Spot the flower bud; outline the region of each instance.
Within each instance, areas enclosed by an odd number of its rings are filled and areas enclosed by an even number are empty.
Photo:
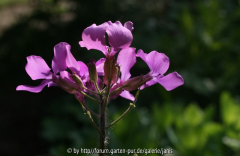
[[[75,83],[70,80],[64,78],[58,77],[54,75],[53,75],[52,79],[54,83],[58,85],[59,87],[68,92],[71,94],[74,94],[74,90],[78,90],[78,88]]]
[[[83,83],[80,77],[74,73],[71,75],[71,77],[78,86],[85,89],[86,88]]]
[[[109,83],[112,84],[116,82],[117,80],[117,74],[116,59],[115,61],[114,56],[112,56],[108,55],[107,57],[106,55],[106,59],[104,65],[104,78],[103,76],[104,83],[108,85]]]
[[[98,76],[96,68],[95,61],[96,60],[92,59],[91,59],[89,64],[88,62],[88,65],[89,75],[92,82],[97,82],[98,80]]]
[[[124,90],[131,91],[132,91],[140,87],[148,81],[152,79],[153,78],[149,75],[143,75],[135,77],[134,77],[124,82],[123,85],[127,87],[124,87]]]

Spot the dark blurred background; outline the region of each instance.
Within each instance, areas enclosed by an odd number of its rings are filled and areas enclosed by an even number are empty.
[[[96,1],[89,0],[0,0],[0,64],[1,68],[0,93],[1,106],[0,113],[0,155],[7,156],[42,156],[46,155],[65,156],[71,155],[66,152],[66,148],[93,148],[98,147],[98,137],[95,131],[84,114],[80,106],[73,96],[56,87],[44,88],[42,92],[38,94],[15,90],[17,86],[22,84],[37,85],[42,81],[32,81],[25,71],[26,57],[30,55],[38,55],[45,59],[50,67],[53,56],[53,48],[55,44],[64,41],[69,43],[72,47],[72,52],[76,59],[87,63],[90,58],[98,59],[104,55],[94,50],[87,51],[86,48],[81,48],[78,43],[81,39],[82,30],[93,23],[100,24],[110,20],[114,22],[118,20],[122,22],[132,21],[134,24],[132,48],[142,49],[147,53],[153,50],[165,53],[170,59],[170,67],[168,73],[175,71],[182,75],[185,81],[184,85],[170,92],[166,91],[163,87],[158,84],[145,89],[141,92],[135,108],[109,131],[109,149],[165,148],[172,148],[175,156],[211,156],[240,155],[240,98],[239,94],[240,80],[240,2],[236,0],[225,1],[221,0],[184,1],[170,0],[123,0],[119,1],[107,0]],[[110,102],[108,113],[109,121],[113,121],[127,109],[130,101],[119,98]],[[147,66],[142,60],[138,58],[137,63],[131,71],[132,75],[146,74],[149,70]],[[97,111],[95,104],[87,100],[86,102],[93,110]]]

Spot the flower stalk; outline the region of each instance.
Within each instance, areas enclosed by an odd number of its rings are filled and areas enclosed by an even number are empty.
[[[132,109],[136,107],[135,104],[131,103],[130,104],[127,110],[118,118],[105,128],[107,129],[111,127],[124,117],[124,116],[128,114],[131,110]]]
[[[103,109],[104,105],[104,103],[103,101],[100,105],[100,127],[101,135],[98,137],[100,137],[99,141],[100,149],[104,150],[106,147],[106,131],[105,127],[106,125],[106,116],[105,109]],[[103,156],[106,154],[102,153],[99,153],[99,156]]]
[[[82,100],[79,100],[78,96],[77,98],[77,94],[75,94],[75,97],[78,101],[82,107],[85,113],[83,114],[87,115],[87,116],[89,119],[94,128],[98,131],[99,135],[102,135],[100,130],[99,129],[91,116],[91,112],[90,114],[91,111],[95,116],[99,118],[99,115],[98,115],[92,111],[92,110],[87,107],[86,106],[85,104],[80,101]]]
[[[111,125],[106,126],[106,130],[107,129],[111,127],[124,117],[126,115],[134,108],[137,106],[135,104],[138,98],[140,91],[140,89],[138,89],[137,93],[136,93],[134,102],[132,104],[131,102],[127,110],[118,118],[110,124]]]
[[[78,92],[90,99],[94,101],[99,104],[100,104],[100,102],[94,98],[92,97],[80,90],[78,90]]]
[[[90,111],[86,111],[88,112],[84,113],[86,116],[87,114],[87,116],[95,129],[97,130],[100,136],[102,136],[102,133],[97,126],[91,116],[91,115]]]

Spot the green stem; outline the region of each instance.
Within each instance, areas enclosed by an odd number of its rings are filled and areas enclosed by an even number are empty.
[[[82,88],[84,89],[91,93],[99,95],[101,93],[98,93],[89,89],[85,87],[86,88]]]
[[[118,88],[110,93],[110,96],[114,94],[125,87],[127,86],[122,86]]]
[[[105,87],[103,87],[105,88],[101,90],[100,94],[104,94],[102,93],[106,90],[107,86]]]
[[[106,135],[106,128],[105,130],[106,122],[106,116],[105,109],[103,109],[104,105],[104,102],[103,99],[100,105],[100,129],[101,133],[100,138],[100,149],[104,150],[106,147],[105,143]],[[103,156],[106,154],[102,153],[99,153],[99,156]]]
[[[84,107],[89,111],[95,116],[98,118],[100,118],[100,116],[91,110],[87,105],[83,103]]]
[[[105,98],[102,110],[102,112],[106,112],[105,111],[108,101],[110,89],[111,87],[110,88],[111,83],[111,79],[110,78],[109,83],[107,87],[106,98]]]
[[[82,107],[85,112],[84,114],[87,115],[87,116],[91,122],[91,123],[96,130],[98,131],[99,135],[101,135],[101,132],[92,118],[91,115],[90,111],[95,115],[98,117],[99,117],[97,114],[92,111],[84,104],[79,100],[76,94],[75,93],[75,98],[78,100]]]
[[[130,112],[131,109],[136,107],[135,104],[131,103],[130,104],[130,105],[126,111],[118,118],[114,121],[108,126],[105,128],[107,129],[111,127],[115,124],[126,115]]]
[[[94,82],[95,88],[96,88],[99,95],[101,94],[101,93],[97,84],[97,82]]]
[[[85,115],[87,115],[93,126],[98,132],[100,136],[102,135],[101,131],[99,129],[92,118],[91,115],[90,111],[86,111]]]
[[[80,90],[77,91],[79,92],[88,98],[98,103],[99,105],[100,103],[100,102],[94,98],[92,97]]]
[[[118,118],[114,121],[108,126],[105,128],[107,129],[111,127],[115,124],[126,115],[130,112],[131,109],[136,107],[135,104],[138,98],[140,93],[140,89],[138,89],[137,93],[135,95],[135,99],[133,103],[130,103],[130,105],[126,111]]]
[[[80,101],[76,94],[75,93],[75,97],[78,101],[82,107],[85,112],[89,111],[94,115],[99,118],[100,116],[94,112],[85,104]]]

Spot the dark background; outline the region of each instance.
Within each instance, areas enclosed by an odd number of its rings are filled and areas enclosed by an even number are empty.
[[[170,59],[170,67],[168,73],[176,71],[186,80],[184,85],[170,92],[166,91],[162,86],[158,84],[145,89],[141,92],[135,108],[108,132],[110,136],[109,149],[166,148],[172,148],[176,156],[181,155],[185,156],[240,155],[240,99],[239,95],[240,79],[239,69],[240,65],[240,5],[239,1],[210,0],[196,1],[187,0],[183,1],[171,0],[123,0],[119,1],[109,0],[96,1],[92,0],[23,0],[19,1],[13,0],[0,0],[0,65],[1,69],[0,90],[0,155],[9,156],[37,156],[51,154],[58,156],[71,155],[66,152],[66,148],[93,148],[98,147],[98,137],[78,103],[73,96],[56,87],[44,88],[42,92],[38,94],[15,90],[17,86],[22,84],[37,85],[42,81],[32,81],[25,71],[26,57],[30,55],[38,55],[45,59],[50,67],[53,56],[53,46],[62,41],[67,42],[72,46],[71,50],[76,59],[86,63],[92,58],[97,60],[104,55],[94,50],[87,51],[86,48],[81,48],[78,43],[81,39],[82,30],[94,23],[100,24],[110,20],[114,22],[118,20],[122,22],[132,21],[134,24],[132,48],[142,49],[147,53],[153,50],[165,53]],[[109,122],[121,115],[128,107],[129,101],[120,97],[109,104]],[[145,74],[149,71],[147,65],[139,58],[131,72],[133,76]],[[95,104],[87,100],[89,107],[96,111]]]

